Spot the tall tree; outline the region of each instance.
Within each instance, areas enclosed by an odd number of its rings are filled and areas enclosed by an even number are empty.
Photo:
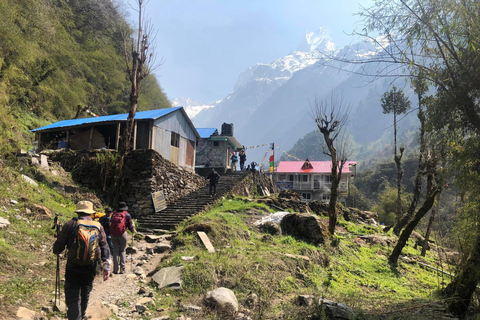
[[[477,48],[480,41],[480,4],[475,0],[379,0],[370,8],[366,8],[360,13],[366,23],[359,35],[368,38],[384,49],[382,53],[370,61],[374,63],[391,64],[387,75],[395,76],[400,71],[413,70],[413,77],[421,70],[427,80],[432,82],[436,91],[435,95],[438,102],[427,109],[428,127],[439,134],[444,133],[451,138],[453,132],[459,132],[465,138],[459,148],[464,148],[473,139],[480,137],[480,110],[478,102],[480,97],[480,52]],[[473,292],[480,278],[480,230],[475,230],[477,237],[472,243],[472,249],[464,268],[451,284],[449,292],[452,298],[449,309],[459,316],[463,316],[467,311]],[[468,195],[465,207],[479,207],[480,195],[478,188],[467,190],[467,183],[457,183],[466,177],[471,180],[480,175],[480,167],[472,166],[475,152],[471,152],[469,157],[451,157],[452,164],[457,163],[469,168],[468,172],[461,171],[455,178],[457,187]],[[460,146],[453,141],[448,145],[453,151]],[[471,227],[478,226],[478,220]],[[379,38],[378,33],[384,36]]]
[[[138,11],[138,26],[135,43],[132,38],[130,48],[128,50],[128,38],[125,36],[124,42],[125,62],[127,75],[130,82],[129,107],[129,111],[126,124],[126,128],[123,132],[118,149],[117,172],[121,172],[123,165],[124,156],[130,151],[130,147],[134,125],[134,120],[137,109],[140,90],[142,82],[149,74],[152,71],[154,62],[153,47],[151,47],[152,35],[152,30],[149,24],[145,23],[143,19],[143,12],[148,0],[136,0]]]
[[[345,104],[342,97],[338,97],[333,93],[329,99],[320,100],[316,97],[313,106],[313,115],[316,125],[323,136],[326,147],[323,152],[331,158],[331,171],[332,181],[328,212],[329,220],[329,225],[328,229],[332,236],[335,232],[335,228],[337,220],[337,209],[336,205],[338,201],[338,190],[342,175],[342,171],[347,160],[347,154],[346,139],[340,139],[340,143],[337,139],[342,132],[348,119],[349,109]]]
[[[397,148],[397,116],[406,113],[410,108],[410,102],[400,89],[399,91],[395,86],[389,92],[385,92],[381,100],[381,105],[383,109],[383,114],[393,114],[394,138],[394,160],[397,167],[397,221],[399,221],[402,216],[403,212],[401,197],[402,184],[401,184],[403,173],[401,163],[402,155],[403,157],[404,147],[400,147],[399,152]]]
[[[418,169],[414,184],[413,195],[412,199],[405,215],[399,217],[393,231],[398,236],[402,230],[412,217],[417,206],[421,190],[421,181],[425,174],[425,170],[424,155],[426,150],[425,129],[426,124],[425,111],[425,100],[428,100],[423,96],[426,94],[428,87],[426,82],[421,74],[418,77],[412,80],[412,87],[417,94],[418,102],[418,107],[417,116],[420,122],[419,143]]]

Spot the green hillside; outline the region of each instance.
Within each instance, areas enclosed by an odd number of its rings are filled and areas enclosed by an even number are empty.
[[[79,106],[83,107],[88,106],[95,114],[102,115],[126,112],[129,90],[125,69],[123,34],[132,35],[133,31],[109,0],[74,0],[70,1],[56,0],[6,0],[0,2],[0,31],[0,103],[0,155],[19,147],[27,147],[31,144],[33,135],[29,134],[28,130],[52,122],[75,117]],[[144,83],[139,103],[139,110],[157,109],[171,106],[155,78],[151,75]],[[79,117],[89,116],[84,114]]]

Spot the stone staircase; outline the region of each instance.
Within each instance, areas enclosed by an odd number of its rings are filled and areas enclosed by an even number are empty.
[[[220,198],[229,192],[233,187],[247,176],[250,172],[230,172],[220,177],[217,187],[217,193],[212,198],[209,194],[209,182],[205,186],[196,191],[192,192],[186,196],[167,206],[167,208],[157,213],[142,217],[137,217],[137,230],[143,233],[163,233],[167,230],[172,230],[183,221],[203,211],[209,206],[213,204]]]

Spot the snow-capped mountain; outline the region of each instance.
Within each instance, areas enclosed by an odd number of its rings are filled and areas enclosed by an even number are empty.
[[[378,46],[370,41],[364,41],[336,50],[325,29],[321,28],[314,32],[308,32],[298,45],[300,50],[266,64],[259,63],[248,68],[240,74],[234,89],[213,108],[202,110],[192,119],[196,127],[211,127],[220,128],[223,122],[234,124],[234,135],[245,147],[274,143],[283,150],[288,150],[302,137],[316,128],[312,115],[315,99],[327,98],[333,91],[344,98],[344,104],[351,104],[351,116],[353,120],[349,126],[350,131],[362,141],[371,141],[377,136],[381,136],[389,126],[385,124],[385,120],[380,103],[380,97],[392,84],[392,79],[365,79],[364,74],[373,73],[380,68],[385,68],[385,65],[373,64],[350,64],[341,61],[356,61],[370,59],[381,52],[386,45]],[[248,161],[260,161],[266,151],[253,148],[248,151]],[[398,88],[406,87],[405,81],[399,80]]]
[[[266,101],[271,95],[292,78],[295,73],[317,63],[326,53],[331,54],[331,48],[334,47],[324,28],[320,28],[315,32],[310,34],[302,43],[306,42],[310,51],[296,51],[286,56],[267,64],[263,63],[259,63],[248,68],[240,74],[237,82],[234,87],[233,91],[214,108],[203,111],[193,118],[194,124],[198,127],[218,127],[224,122],[229,122],[234,123],[236,132],[242,129],[250,117],[262,103]]]
[[[324,51],[335,52],[335,44],[333,43],[328,35],[328,28],[320,27],[317,31],[311,32],[307,31],[304,36],[299,45],[297,51],[305,52]]]
[[[175,107],[180,106],[184,107],[185,110],[188,116],[191,118],[195,117],[197,114],[203,110],[215,107],[215,105],[219,103],[221,101],[218,101],[206,104],[200,102],[192,99],[190,98],[186,98],[180,97],[182,98],[176,98],[171,101],[172,106]]]

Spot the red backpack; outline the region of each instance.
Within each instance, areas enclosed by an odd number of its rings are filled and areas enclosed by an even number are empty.
[[[115,212],[112,216],[110,220],[110,224],[109,229],[110,235],[115,236],[121,236],[126,230],[126,213],[127,212],[124,211],[120,212]]]

